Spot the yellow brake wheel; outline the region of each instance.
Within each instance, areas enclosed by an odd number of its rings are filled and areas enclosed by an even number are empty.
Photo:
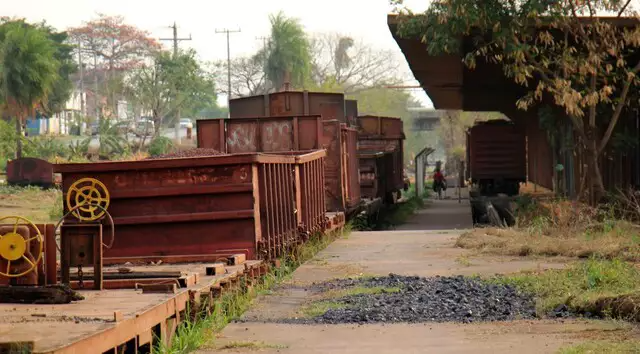
[[[43,237],[38,228],[30,221],[24,217],[16,216],[7,216],[0,218],[0,224],[7,224],[6,220],[14,219],[13,225],[13,230],[0,236],[0,258],[5,260],[7,264],[6,268],[0,270],[0,275],[11,278],[23,276],[35,270],[43,255],[43,248],[44,242]],[[21,273],[12,273],[11,268],[12,262],[23,261],[29,263],[29,268]],[[38,246],[37,255],[33,255],[36,259],[34,263],[27,255],[30,243],[34,240],[38,241]],[[17,232],[20,225],[25,225],[38,234],[25,239],[22,235]]]
[[[91,178],[84,178],[78,180],[71,185],[67,192],[66,199],[67,209],[71,210],[77,207],[72,213],[79,221],[94,221],[104,216],[105,212],[109,205],[110,199],[109,192],[105,185],[97,179]]]

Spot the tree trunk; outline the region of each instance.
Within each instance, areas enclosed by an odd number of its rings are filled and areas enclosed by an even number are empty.
[[[584,155],[586,168],[584,172],[586,175],[586,187],[589,192],[589,199],[590,204],[594,205],[600,202],[606,193],[604,186],[599,164],[599,155],[596,148],[596,143],[594,139],[593,141],[589,142],[584,151]]]
[[[20,159],[22,156],[22,132],[21,117],[19,116],[17,117],[16,118],[16,131],[17,135],[16,148],[16,159]]]

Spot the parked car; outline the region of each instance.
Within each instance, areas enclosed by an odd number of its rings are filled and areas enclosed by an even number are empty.
[[[193,124],[190,118],[183,118],[181,119],[180,120],[180,128],[192,129],[193,128]]]

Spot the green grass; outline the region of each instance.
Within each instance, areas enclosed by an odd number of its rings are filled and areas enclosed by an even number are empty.
[[[560,270],[549,270],[538,273],[529,272],[495,278],[494,281],[513,285],[524,291],[533,293],[537,295],[537,309],[541,314],[559,305],[564,304],[577,311],[606,311],[606,309],[598,309],[600,300],[614,297],[625,296],[636,293],[640,290],[640,270],[631,263],[619,260],[602,260],[593,258],[586,261],[573,263],[568,268]]]
[[[614,341],[592,341],[561,349],[558,353],[561,354],[610,354],[633,353],[640,353],[640,341],[632,340],[634,341],[622,341],[618,342]]]
[[[402,290],[400,287],[385,287],[375,286],[373,287],[360,285],[358,286],[350,287],[342,289],[334,290],[329,291],[323,294],[323,298],[339,298],[351,296],[362,295],[371,295],[387,293],[396,293]]]
[[[22,187],[3,185],[0,188],[0,216],[16,215],[21,216],[26,218],[34,223],[46,223],[57,222],[62,213],[62,191],[55,189],[43,190],[38,187]]]
[[[270,273],[263,277],[256,286],[249,289],[245,288],[233,293],[228,293],[216,300],[210,316],[200,316],[195,320],[186,320],[179,325],[175,336],[169,345],[159,344],[153,353],[172,354],[188,353],[202,346],[211,346],[216,333],[220,331],[228,324],[239,317],[250,307],[257,296],[268,293],[273,286],[289,279],[294,270],[302,264],[310,259],[334,240],[344,234],[345,230],[338,230],[329,235],[313,235],[308,242],[293,250],[283,259],[280,267],[272,269]]]
[[[300,312],[305,318],[314,318],[320,316],[324,314],[328,311],[332,309],[338,309],[347,307],[347,305],[341,302],[334,300],[324,300],[312,302],[303,307]]]

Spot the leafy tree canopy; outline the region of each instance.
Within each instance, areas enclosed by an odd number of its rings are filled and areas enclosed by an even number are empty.
[[[410,11],[401,8],[399,33],[404,36],[421,38],[432,55],[447,53],[462,54],[466,65],[473,70],[479,61],[501,65],[505,76],[526,89],[526,94],[518,100],[517,107],[525,110],[538,103],[550,103],[562,109],[582,142],[580,147],[586,155],[588,180],[595,200],[605,193],[598,161],[610,140],[621,115],[631,102],[633,92],[640,84],[637,74],[640,70],[640,23],[632,6],[634,0],[532,0],[522,1],[500,0],[434,0],[427,11],[419,16],[410,16]],[[391,1],[400,6],[402,1]]]
[[[309,39],[302,26],[297,19],[288,18],[282,12],[270,16],[271,28],[271,33],[266,51],[267,51],[267,57],[265,67],[265,72],[267,77],[274,87],[278,89],[282,87],[289,74],[292,85],[297,88],[303,88],[310,78],[311,68],[311,56]]]
[[[59,62],[58,76],[53,85],[53,88],[47,97],[47,100],[39,103],[39,109],[41,109],[45,116],[50,116],[63,110],[73,90],[73,84],[69,76],[76,71],[77,67],[73,59],[73,48],[67,42],[68,36],[66,32],[59,32],[54,28],[44,22],[32,24],[28,23],[23,19],[12,19],[6,18],[0,18],[0,44],[4,42],[9,30],[15,26],[21,26],[36,29],[42,31],[53,43],[54,51],[53,58]]]

